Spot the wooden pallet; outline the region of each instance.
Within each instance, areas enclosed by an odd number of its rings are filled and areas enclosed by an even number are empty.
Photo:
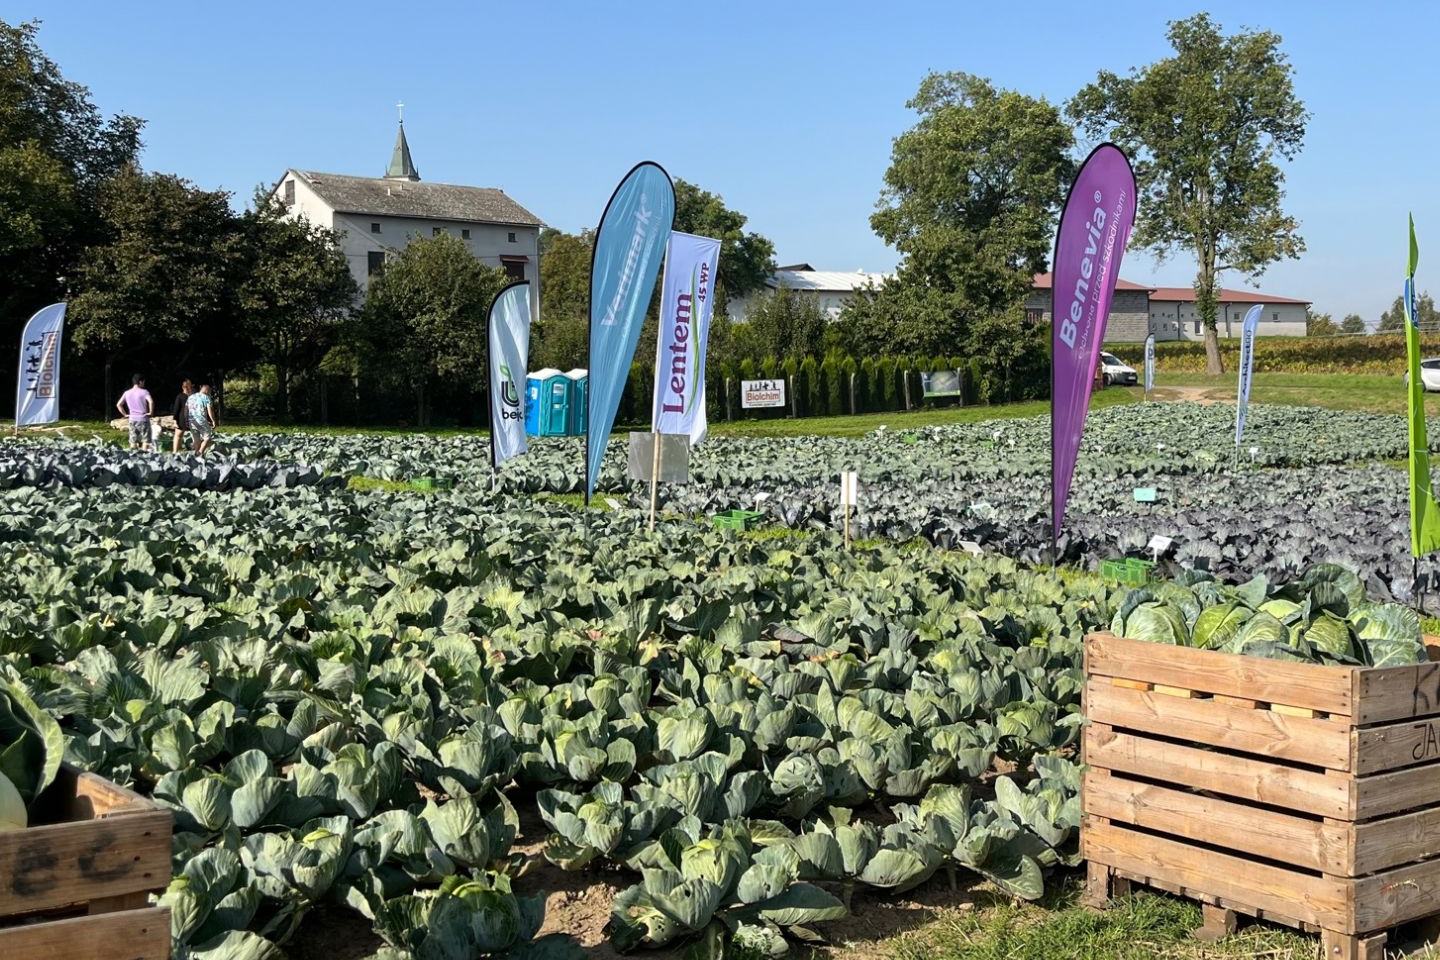
[[[171,814],[141,796],[94,775],[65,767],[44,797],[36,826],[0,834],[0,959],[22,960],[168,960],[171,923],[168,909],[148,906],[149,893],[164,890],[171,876]]]
[[[1440,914],[1440,662],[1389,668],[1357,668],[1285,662],[1127,640],[1100,632],[1086,640],[1082,851],[1088,862],[1088,901],[1100,906],[1135,881],[1201,901],[1207,923],[1198,933],[1216,937],[1232,931],[1239,913],[1319,932],[1326,960],[1379,959],[1390,929]]]

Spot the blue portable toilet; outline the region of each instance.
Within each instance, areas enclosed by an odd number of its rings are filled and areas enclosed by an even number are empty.
[[[571,435],[585,435],[588,424],[588,373],[587,369],[575,368],[563,374],[570,382],[570,405],[568,431]]]
[[[527,375],[527,399],[526,422],[527,433],[538,436],[553,436],[567,434],[571,402],[570,391],[570,380],[561,371],[551,368],[546,368]]]

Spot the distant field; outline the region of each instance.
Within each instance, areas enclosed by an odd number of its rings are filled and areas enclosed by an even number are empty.
[[[1255,373],[1251,397],[1252,403],[1280,404],[1323,407],[1332,409],[1404,414],[1406,410],[1406,394],[1401,376],[1395,375],[1312,373]],[[1182,399],[1234,403],[1237,391],[1237,377],[1233,370],[1218,377],[1211,377],[1201,373],[1165,373],[1156,371],[1156,391],[1159,399]],[[1440,413],[1440,397],[1428,397],[1428,407]],[[1139,388],[1126,388],[1137,397],[1144,392]]]

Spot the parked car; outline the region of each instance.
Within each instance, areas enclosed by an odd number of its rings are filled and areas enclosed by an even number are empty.
[[[1135,369],[1125,364],[1118,358],[1112,354],[1101,351],[1100,360],[1101,379],[1104,386],[1109,386],[1113,384],[1126,385],[1138,385],[1138,375]]]
[[[1420,364],[1422,387],[1425,392],[1440,391],[1440,358],[1422,359]],[[1404,383],[1408,388],[1408,371],[1404,376]]]

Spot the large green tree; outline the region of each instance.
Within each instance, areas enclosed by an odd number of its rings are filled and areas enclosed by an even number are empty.
[[[242,234],[225,192],[200,190],[179,177],[127,168],[102,186],[99,202],[101,240],[85,251],[76,274],[70,312],[72,341],[79,350],[97,355],[104,363],[106,397],[114,403],[114,365],[123,360],[138,368],[223,371],[243,348],[236,323],[235,290],[244,265]]]
[[[593,233],[588,230],[573,234],[548,227],[542,230],[540,238],[540,314],[532,327],[530,343],[531,369],[550,367],[566,370],[585,364],[588,347],[588,322],[590,271],[593,249]]]
[[[487,314],[496,294],[511,281],[502,268],[485,266],[471,254],[463,240],[448,234],[414,240],[386,263],[384,272],[370,283],[357,328],[363,347],[361,352],[366,371],[374,378],[410,392],[415,400],[419,425],[427,425],[432,417],[428,398],[441,386],[453,387],[459,380],[483,394],[486,384]]]
[[[263,190],[241,221],[244,261],[237,291],[241,332],[253,350],[255,359],[274,368],[276,384],[275,412],[288,419],[295,411],[291,400],[293,377],[315,368],[334,344],[356,296],[356,286],[335,233],[301,218],[288,218],[284,206]]]
[[[45,55],[37,43],[38,23],[26,21],[15,26],[0,19],[0,278],[0,333],[19,326],[38,306],[62,298],[84,249],[100,229],[101,186],[139,154],[141,121],[126,115],[102,118],[85,87],[65,79],[56,63]]]
[[[1363,318],[1357,314],[1352,313],[1345,316],[1340,325],[1341,332],[1345,334],[1364,334],[1367,328]]]
[[[729,300],[763,289],[767,280],[775,272],[774,247],[771,241],[758,233],[745,231],[748,217],[726,205],[722,197],[682,179],[674,181],[676,201],[674,230],[721,240],[721,248],[714,291],[714,310],[717,315],[724,313]]]
[[[896,275],[872,294],[856,298],[842,321],[854,348],[936,352],[967,352],[987,357],[996,344],[981,333],[994,317],[1012,314],[1031,288],[1035,274],[1046,270],[1054,227],[1065,188],[1074,173],[1072,131],[1052,103],[1016,92],[999,89],[983,78],[963,73],[933,73],[925,77],[908,105],[920,115],[916,125],[895,139],[881,197],[870,222],[878,235],[902,254]]]
[[[1069,102],[1066,110],[1087,135],[1112,139],[1131,153],[1138,183],[1139,207],[1133,242],[1162,258],[1184,249],[1197,260],[1196,308],[1204,324],[1208,373],[1223,371],[1216,330],[1218,275],[1230,269],[1254,279],[1275,261],[1297,257],[1305,250],[1297,221],[1283,210],[1284,176],[1276,158],[1291,159],[1302,147],[1308,113],[1294,91],[1291,64],[1282,49],[1279,35],[1269,31],[1248,31],[1227,35],[1207,13],[1169,23],[1168,37],[1175,54],[1123,76],[1105,70]]]
[[[1335,323],[1331,314],[1307,311],[1306,335],[1310,337],[1323,337],[1334,336],[1340,332],[1339,326]]]

